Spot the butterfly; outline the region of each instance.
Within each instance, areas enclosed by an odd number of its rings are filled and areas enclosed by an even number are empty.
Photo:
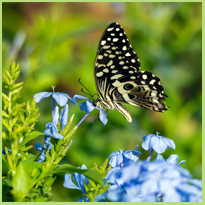
[[[165,102],[161,101],[168,97],[168,96],[163,93],[164,88],[160,84],[160,79],[150,72],[144,71],[139,72],[140,67],[140,63],[137,55],[133,49],[123,29],[119,24],[114,22],[109,25],[104,32],[101,38],[98,46],[97,53],[94,65],[94,70],[95,82],[98,94],[98,100],[93,101],[93,105],[97,106],[103,110],[108,109],[115,109],[122,113],[127,121],[132,122],[132,117],[128,109],[120,103],[125,103],[155,111],[159,112],[163,112],[167,110],[167,106],[165,106]]]

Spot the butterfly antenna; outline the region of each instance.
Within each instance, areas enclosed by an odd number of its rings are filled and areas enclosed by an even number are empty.
[[[85,85],[82,84],[80,80],[80,77],[79,80],[78,80],[81,85],[85,88],[87,92],[84,91],[83,88],[81,90],[82,92],[91,96],[92,98],[93,99],[94,99],[92,94],[91,93],[85,86]]]

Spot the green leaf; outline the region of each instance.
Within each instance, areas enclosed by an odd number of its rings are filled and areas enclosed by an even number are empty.
[[[25,120],[24,113],[23,112],[19,112],[19,117],[22,123],[23,122],[24,124]]]
[[[23,85],[23,82],[19,82],[21,83],[17,83],[12,87],[15,89]]]
[[[9,116],[3,109],[2,111],[2,117],[10,118],[9,117]]]
[[[3,180],[2,178],[2,185],[3,185],[7,186],[12,187],[12,181],[8,179],[4,178]]]
[[[7,128],[5,129],[10,130],[8,123],[8,120],[2,119],[2,124]]]
[[[103,177],[96,171],[94,167],[87,169],[81,169],[73,166],[69,164],[63,164],[58,167],[56,172],[59,173],[65,173],[67,172],[73,174],[75,172],[82,174],[86,177],[92,180],[101,185],[103,184]]]
[[[17,71],[13,76],[13,80],[15,81],[18,77],[20,73],[20,71]]]
[[[17,71],[18,71],[19,67],[19,63],[16,67],[15,61],[13,61],[10,67],[10,71],[12,75]]]
[[[10,79],[11,81],[11,76],[8,70],[6,70],[6,75],[9,77],[10,81],[9,79],[9,84],[7,85],[11,85]]]
[[[3,80],[5,84],[10,85],[10,82],[8,78],[6,77],[8,76],[3,75]]]
[[[23,152],[27,151],[33,147],[33,145],[29,145],[29,146],[22,148],[21,151]]]
[[[20,98],[20,93],[16,93],[18,94],[13,95],[11,101],[11,102],[15,102],[16,100],[16,99]]]
[[[19,145],[19,149],[21,149],[21,147],[22,147],[28,142],[34,139],[40,135],[46,135],[44,133],[36,131],[31,132],[28,136],[29,137],[25,137],[27,138],[23,140]]]
[[[2,134],[2,139],[7,140],[8,136],[7,136],[6,132],[3,131]]]
[[[29,171],[28,173],[28,168],[30,167],[24,166],[27,164],[23,163],[19,163],[19,166],[17,168],[15,176],[14,174],[13,183],[13,190],[12,192],[14,196],[16,201],[23,201],[24,197],[26,196],[30,189],[31,177]]]
[[[18,119],[18,116],[16,116],[16,117],[12,119],[11,126],[13,127],[16,123]]]
[[[2,94],[2,98],[4,102],[4,103],[8,103],[9,101],[9,99],[7,95],[3,93]]]
[[[20,92],[23,87],[24,86],[22,86],[18,88],[13,90],[11,93],[12,95]]]

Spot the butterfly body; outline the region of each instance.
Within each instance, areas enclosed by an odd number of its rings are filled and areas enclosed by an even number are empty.
[[[163,92],[163,88],[160,84],[160,79],[152,74],[153,73],[147,71],[143,71],[139,72],[140,67],[140,63],[138,57],[130,44],[124,31],[120,25],[116,23],[112,23],[107,27],[102,36],[98,48],[97,55],[95,60],[95,64],[94,73],[96,86],[98,93],[98,99],[92,103],[104,110],[104,108],[111,109],[115,109],[122,113],[126,119],[130,122],[132,121],[132,117],[130,113],[126,107],[120,103],[125,103],[141,107],[160,112],[167,110],[165,103],[161,101],[167,97]]]

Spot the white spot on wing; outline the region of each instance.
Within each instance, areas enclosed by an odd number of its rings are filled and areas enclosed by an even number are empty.
[[[129,67],[127,66],[123,66],[123,69],[129,69]]]
[[[126,53],[125,56],[127,56],[127,57],[132,55],[130,53]]]
[[[113,26],[112,28],[108,28],[107,31],[111,31],[115,28]]]
[[[103,59],[103,57],[104,56],[100,55],[99,54],[98,59],[102,60],[100,59]]]
[[[109,71],[106,67],[104,70],[103,68],[103,72],[108,73],[109,73]]]
[[[110,78],[112,80],[117,79],[123,76],[122,74],[118,74],[113,76]]]
[[[108,66],[110,66],[114,63],[112,62],[114,61],[110,60],[107,65]]]
[[[117,42],[119,39],[118,38],[114,38],[113,41],[113,42]]]
[[[115,58],[115,55],[111,54],[108,56],[111,58]]]
[[[102,70],[101,72],[96,73],[97,78],[98,77],[101,77],[103,74]]]
[[[123,46],[122,50],[125,50],[123,51],[127,50],[127,47],[126,46]]]
[[[148,83],[152,85],[153,85],[156,80],[154,79],[153,79]]]
[[[104,39],[102,42],[101,40],[101,45],[105,45],[106,43],[106,41]]]

